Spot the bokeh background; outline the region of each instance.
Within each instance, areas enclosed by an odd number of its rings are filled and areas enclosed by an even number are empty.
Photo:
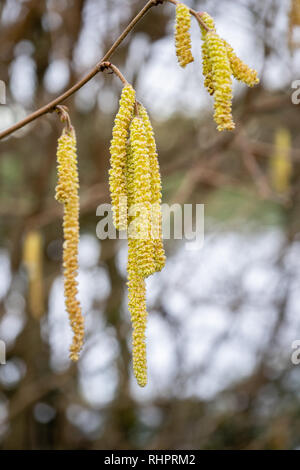
[[[194,63],[183,70],[177,65],[173,37],[175,7],[167,3],[151,9],[111,58],[137,90],[138,97],[149,110],[155,130],[163,179],[163,202],[205,204],[205,243],[198,251],[187,250],[184,240],[166,240],[167,267],[147,281],[149,313],[148,340],[149,385],[140,390],[133,379],[131,365],[131,329],[127,305],[125,240],[98,240],[96,206],[109,200],[108,186],[109,142],[122,84],[109,73],[99,74],[66,103],[77,131],[81,198],[80,295],[86,322],[86,343],[79,364],[71,365],[67,357],[71,334],[64,306],[62,270],[62,209],[54,199],[57,139],[62,127],[55,115],[44,116],[0,143],[0,338],[7,344],[7,363],[0,366],[0,448],[5,449],[297,449],[300,445],[300,367],[291,362],[292,342],[300,338],[300,194],[299,189],[300,163],[299,105],[292,103],[292,82],[300,78],[300,17],[298,0],[186,0],[187,5],[214,16],[219,33],[231,43],[240,57],[259,72],[261,84],[252,90],[235,82],[234,115],[237,127],[234,133],[218,133],[213,119],[212,101],[203,88],[199,26],[193,20],[192,29]],[[0,106],[0,129],[5,128],[55,97],[91,69],[145,2],[141,0],[0,0],[0,79],[6,83],[7,103]]]

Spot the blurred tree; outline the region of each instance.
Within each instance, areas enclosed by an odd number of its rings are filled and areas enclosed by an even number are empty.
[[[122,244],[115,240],[98,241],[101,249],[92,251],[92,263],[83,269],[91,293],[86,305],[87,341],[79,367],[55,359],[55,350],[61,347],[53,332],[56,326],[63,336],[61,343],[67,355],[67,334],[59,319],[64,316],[56,287],[60,278],[62,238],[61,209],[54,199],[56,142],[60,131],[54,115],[43,117],[1,143],[0,168],[0,226],[2,282],[7,288],[0,289],[0,334],[7,342],[7,364],[0,367],[0,444],[2,449],[100,449],[165,448],[274,449],[299,447],[298,393],[299,375],[290,361],[290,346],[287,328],[292,328],[294,340],[299,331],[299,322],[293,322],[290,307],[299,277],[294,259],[298,254],[300,197],[299,188],[300,142],[298,132],[298,107],[291,104],[289,93],[290,79],[298,71],[288,51],[288,39],[297,21],[285,21],[296,2],[226,1],[226,12],[220,1],[189,1],[190,7],[208,11],[222,27],[230,19],[229,34],[238,21],[253,40],[256,55],[261,57],[261,87],[249,90],[238,89],[234,106],[238,125],[235,133],[217,136],[210,111],[204,106],[196,112],[182,105],[179,94],[187,92],[187,84],[171,96],[169,113],[154,113],[164,185],[164,202],[205,203],[208,225],[213,234],[247,231],[249,245],[236,245],[230,271],[221,263],[215,276],[210,272],[213,291],[205,291],[205,281],[217,245],[212,245],[206,265],[205,255],[182,255],[182,243],[168,242],[169,266],[155,286],[156,293],[150,300],[150,316],[166,325],[171,337],[176,369],[166,386],[161,388],[160,377],[153,376],[149,392],[139,396],[131,381],[130,326],[124,299],[126,292],[122,264]],[[0,3],[0,77],[7,85],[7,106],[0,109],[1,128],[47,102],[72,85],[89,67],[93,66],[141,6],[141,2],[109,0],[49,0],[42,2],[35,0],[6,0]],[[120,87],[113,77],[100,75],[67,101],[78,136],[78,149],[81,184],[81,234],[95,239],[96,206],[109,200],[107,178],[109,140]],[[116,52],[113,59],[138,89],[143,89],[140,80],[163,56],[165,39],[170,42],[172,8],[167,5],[151,10]],[[265,321],[265,333],[255,350],[251,339],[243,347],[254,351],[255,360],[252,367],[206,397],[202,393],[202,379],[209,382],[214,363],[239,337],[237,322],[248,308],[251,322],[257,312]],[[230,321],[216,336],[199,362],[187,368],[187,340],[171,300],[177,295],[184,299],[179,318],[196,313],[200,306],[209,317],[211,308],[224,308]],[[23,246],[33,229],[43,240],[43,285],[34,287],[45,292],[45,310],[42,316],[32,314],[27,290],[31,280],[22,261]],[[293,168],[288,191],[277,191],[270,178],[270,160],[274,155],[274,136],[282,126],[290,135],[289,154]],[[272,227],[281,231],[282,240],[270,259],[255,259],[248,253],[253,244],[259,249],[258,233]],[[247,277],[262,263],[275,274],[272,278],[273,296],[269,299],[267,289],[251,296],[245,287]],[[199,93],[189,72],[183,77],[191,86],[191,101],[195,101]],[[92,400],[87,391],[86,381],[93,384],[102,400]],[[162,341],[158,360],[163,370],[168,346]],[[158,87],[172,83],[172,68],[167,76],[161,75]],[[205,271],[200,285],[195,274],[200,266]],[[205,341],[204,334],[196,339],[197,346]],[[104,371],[108,374],[99,382],[97,374]],[[257,288],[265,284],[257,273]],[[238,262],[244,253],[247,260],[244,266]],[[9,257],[10,266],[6,276],[5,265]],[[94,344],[103,346],[100,355]],[[275,84],[269,80],[270,75],[278,79]],[[160,95],[153,104],[154,108],[161,100]]]

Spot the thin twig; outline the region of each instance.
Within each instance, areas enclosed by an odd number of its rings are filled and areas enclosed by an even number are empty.
[[[94,67],[89,73],[64,93],[46,105],[40,108],[25,118],[0,133],[0,139],[4,138],[43,115],[54,110],[56,106],[64,101],[76,92],[96,75],[101,69],[102,64],[107,61],[139,21],[152,7],[163,2],[160,0],[149,0],[147,3],[133,19],[122,33],[103,57]]]
[[[202,19],[201,17],[201,13],[194,10],[190,8],[189,9],[189,10],[192,16],[193,15],[200,24],[206,31],[210,31],[210,29],[205,23]],[[168,2],[173,4],[176,6],[181,2],[177,0],[165,0],[168,1]]]
[[[120,79],[125,86],[128,85],[128,82],[121,72],[115,65],[108,61],[101,63],[101,71],[106,69],[109,68],[110,68],[115,75]]]
[[[66,130],[69,134],[71,132],[73,128],[71,122],[71,121],[67,107],[63,105],[57,105],[55,109],[55,110],[58,114],[62,122],[66,124]]]

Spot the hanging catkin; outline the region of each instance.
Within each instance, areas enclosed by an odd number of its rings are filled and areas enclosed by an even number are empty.
[[[274,142],[274,152],[271,156],[270,161],[270,172],[272,185],[275,190],[280,193],[286,193],[290,188],[290,182],[293,168],[291,158],[291,136],[289,130],[285,128],[280,128],[276,130]]]
[[[208,13],[205,12],[200,14],[202,22],[209,28],[208,32],[200,23],[202,34],[202,59],[204,80],[204,84],[209,94],[214,95],[214,105],[215,111],[214,118],[217,124],[218,130],[232,130],[235,126],[232,117],[231,109],[232,105],[232,82],[231,75],[251,87],[259,83],[257,72],[246,65],[235,53],[231,46],[217,34],[214,21]]]
[[[154,255],[155,271],[160,271],[165,265],[166,259],[163,245],[162,234],[162,222],[161,205],[162,197],[161,192],[162,186],[157,152],[153,129],[146,109],[140,103],[139,108],[139,113],[143,121],[145,130],[149,159],[150,178],[151,198],[151,202],[152,212],[151,217],[152,231],[152,235],[154,247]]]
[[[191,50],[191,39],[190,35],[191,17],[188,7],[182,3],[178,3],[176,6],[175,39],[176,53],[180,67],[184,67],[188,64],[194,61],[194,59]]]
[[[44,314],[44,301],[43,278],[43,240],[40,231],[36,230],[30,230],[25,236],[23,250],[23,261],[28,273],[28,304],[30,313],[34,318],[38,319]]]
[[[232,101],[232,84],[230,63],[227,55],[227,51],[223,41],[215,32],[208,32],[206,35],[206,41],[212,69],[214,88],[214,110],[215,108],[214,119],[218,126],[217,127],[218,131],[227,130],[233,130],[235,127],[232,117],[231,111]]]
[[[134,176],[133,182],[134,202],[134,206],[131,211],[134,218],[131,224],[131,231],[130,235],[135,238],[135,244],[136,268],[140,276],[147,277],[155,272],[154,257],[154,246],[151,234],[151,191],[150,168],[150,162],[147,144],[145,128],[141,117],[134,117],[130,126],[130,143],[131,147]]]
[[[116,116],[113,131],[113,135],[110,148],[111,157],[110,162],[111,167],[109,171],[109,180],[113,214],[114,224],[117,229],[123,230],[127,228],[127,205],[126,182],[126,150],[129,126],[132,117],[135,100],[135,92],[131,85],[124,86],[119,104],[119,110]]]
[[[56,199],[60,202],[64,204],[64,216],[63,227],[64,235],[63,256],[64,278],[64,292],[66,309],[68,313],[71,327],[73,331],[73,340],[70,349],[70,359],[77,361],[83,345],[84,331],[84,322],[79,301],[77,299],[77,288],[78,254],[79,232],[79,201],[78,192],[79,182],[77,166],[76,143],[76,137],[73,127],[67,127],[63,132],[58,142],[57,156],[58,170],[58,181],[56,189]]]
[[[214,94],[215,89],[213,81],[213,77],[212,66],[209,54],[207,42],[206,39],[207,31],[200,23],[202,35],[202,68],[204,79],[204,85],[210,95]],[[210,30],[215,31],[215,25],[213,19],[206,13],[202,13],[201,18],[204,22],[210,29]]]
[[[131,85],[126,85],[123,90],[120,102],[120,108],[116,117],[111,148],[110,190],[114,214],[114,223],[117,228],[126,228],[128,237],[128,260],[127,264],[128,282],[128,305],[133,328],[132,339],[133,370],[138,384],[143,387],[147,382],[146,333],[147,320],[146,297],[146,286],[145,279],[155,272],[161,270],[165,263],[165,256],[162,239],[161,200],[161,182],[158,159],[153,130],[146,109],[140,104],[135,101],[135,93]],[[120,211],[118,212],[117,203],[121,197],[126,199],[126,209],[122,215],[122,224]]]
[[[259,83],[259,79],[258,79],[256,70],[252,69],[239,58],[235,53],[232,47],[225,40],[224,43],[227,50],[228,57],[230,62],[230,66],[232,71],[233,76],[238,80],[244,82],[247,86],[252,87]]]
[[[300,0],[291,0],[290,4],[289,17],[288,39],[288,44],[291,51],[293,52],[293,50],[299,47],[299,41],[296,41],[294,35],[295,31],[294,31],[297,26],[300,26]]]
[[[132,338],[133,370],[138,384],[142,387],[146,385],[147,381],[147,371],[146,348],[145,336],[147,320],[146,299],[146,290],[145,279],[137,271],[136,240],[130,236],[135,235],[128,232],[128,261],[127,265],[128,277],[128,305],[133,329]],[[133,159],[133,152],[130,144],[127,145],[127,192],[129,213],[131,208],[135,203],[135,186],[134,182],[135,172],[135,164],[136,160]],[[128,225],[130,225],[134,217],[133,215],[129,215],[128,220]]]

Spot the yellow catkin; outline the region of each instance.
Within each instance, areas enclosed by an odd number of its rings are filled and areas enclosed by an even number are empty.
[[[135,254],[135,249],[134,240],[129,240],[128,259],[128,302],[131,318],[133,331],[132,335],[133,355],[133,366],[134,374],[139,385],[143,388],[147,383],[147,370],[146,347],[146,339],[145,335],[147,322],[146,297],[146,290],[145,279],[137,273],[134,264],[136,259]]]
[[[209,54],[206,38],[207,30],[201,26],[202,40],[202,68],[204,79],[204,85],[210,95],[213,95],[215,90],[213,81],[212,66]],[[215,27],[214,20],[205,12],[201,14],[201,18],[206,25],[213,31],[215,31]]]
[[[76,297],[78,292],[77,288],[78,254],[79,232],[79,202],[78,191],[79,183],[77,166],[76,143],[75,130],[72,128],[68,130],[64,130],[58,142],[57,156],[58,170],[58,181],[56,189],[56,199],[60,202],[64,204],[64,214],[63,227],[64,235],[63,256],[64,278],[64,292],[66,309],[68,313],[71,327],[73,331],[73,340],[70,349],[70,359],[77,361],[83,345],[84,331],[84,322],[81,310],[80,304]]]
[[[214,105],[215,109],[214,117],[220,131],[225,130],[233,130],[235,126],[232,117],[231,109],[232,105],[232,82],[231,75],[237,79],[252,87],[259,83],[257,72],[246,65],[235,53],[231,46],[217,34],[214,22],[210,15],[205,12],[201,14],[201,19],[210,30],[208,32],[201,24],[202,38],[202,60],[203,66],[204,84],[209,94],[214,95],[215,101]]]
[[[151,197],[150,174],[150,164],[146,136],[145,129],[141,117],[135,117],[130,126],[130,142],[132,154],[132,162],[134,174],[133,186],[134,198],[134,204],[131,213],[134,219],[131,223],[129,234],[130,237],[134,236],[136,262],[137,270],[141,276],[146,277],[155,272],[154,257],[154,247],[151,235]]]
[[[130,211],[130,209],[134,203],[134,189],[133,185],[134,175],[134,167],[132,155],[132,150],[131,145],[129,140],[127,144],[126,157],[126,188],[127,194],[128,216],[128,225],[129,227],[131,220],[132,222],[132,216],[129,215]]]
[[[133,357],[133,370],[138,384],[142,387],[146,385],[147,381],[146,341],[145,336],[147,320],[146,299],[146,290],[145,279],[137,271],[136,244],[136,240],[131,238],[129,234],[128,243],[128,262],[127,266],[128,276],[128,301],[133,331],[132,335]],[[127,172],[126,170],[127,183],[128,207],[130,208],[134,203],[135,196],[134,173],[134,164],[133,153],[130,144],[127,145]],[[129,224],[133,218],[129,217]]]
[[[247,86],[252,87],[258,84],[259,80],[257,76],[257,70],[252,69],[239,58],[235,53],[232,47],[225,40],[224,43],[227,50],[228,57],[230,62],[230,66],[232,71],[233,76],[238,80],[244,82]]]
[[[128,261],[127,265],[128,279],[128,304],[132,322],[133,368],[138,385],[144,387],[147,383],[146,331],[147,321],[146,296],[146,284],[145,279],[156,271],[160,271],[165,264],[165,256],[162,239],[161,200],[161,182],[157,152],[153,131],[148,115],[144,107],[135,102],[134,92],[131,87],[124,87],[120,103],[120,109],[116,119],[111,147],[110,187],[114,209],[114,222],[118,228],[126,228],[128,237]],[[121,197],[126,197],[126,206],[125,215],[116,209]]]
[[[28,297],[29,311],[34,318],[38,319],[44,314],[44,302],[43,279],[42,273],[43,267],[42,268],[43,254],[43,242],[41,233],[35,229],[27,233],[24,240],[23,251],[23,261],[28,273]]]
[[[300,0],[291,0],[290,6],[289,17],[288,39],[288,44],[291,51],[292,51],[298,47],[299,47],[299,42],[295,41],[294,34],[294,28],[300,25]]]
[[[291,152],[290,154],[291,142],[291,138],[289,130],[284,128],[276,130],[274,146],[275,144],[275,150],[270,160],[270,169],[272,185],[275,190],[280,193],[283,193],[288,191],[290,187],[290,182],[292,171]]]
[[[215,90],[214,95],[214,110],[215,108],[214,119],[217,124],[217,128],[219,131],[226,130],[233,130],[235,127],[232,117],[231,111],[232,101],[232,87],[231,70],[226,48],[223,41],[216,32],[208,32],[206,35],[206,39],[209,55],[211,61],[214,85]]]
[[[139,113],[143,121],[145,129],[148,149],[149,157],[150,175],[151,197],[152,219],[152,233],[154,248],[154,256],[155,270],[160,271],[165,265],[166,259],[162,237],[162,223],[161,204],[162,198],[161,191],[162,187],[157,150],[152,126],[146,109],[141,104],[139,107]]]
[[[191,17],[188,7],[182,3],[178,3],[176,6],[175,39],[176,53],[180,67],[184,67],[188,64],[194,61],[194,59],[191,50],[191,39],[190,35]]]
[[[111,157],[110,162],[111,167],[109,171],[109,180],[113,214],[114,224],[116,228],[121,230],[127,228],[127,205],[126,182],[126,150],[129,126],[133,113],[135,101],[135,92],[131,85],[127,85],[123,88],[119,104],[119,110],[116,116],[110,148]]]

